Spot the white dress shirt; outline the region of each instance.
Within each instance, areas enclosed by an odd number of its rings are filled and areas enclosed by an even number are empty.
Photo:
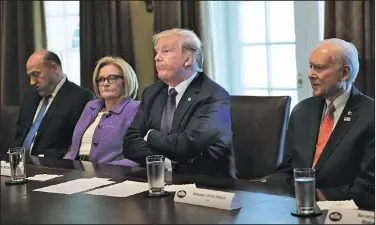
[[[197,72],[196,72],[193,74],[188,78],[179,84],[175,87],[169,86],[168,90],[173,89],[174,87],[178,94],[176,96],[176,107],[177,107],[183,95],[190,84],[196,76],[197,74]]]
[[[61,88],[64,83],[65,83],[66,79],[66,77],[64,77],[58,84],[55,88],[51,95],[51,96],[48,101],[48,104],[45,111],[44,116],[47,112],[47,111],[58,92]],[[36,111],[33,120],[33,124],[43,104],[44,99],[43,97],[40,101],[40,102]],[[33,136],[33,139],[31,145],[30,144],[30,149],[29,153],[31,153],[35,137],[36,137],[37,133],[36,131],[34,138]]]
[[[89,155],[92,145],[92,141],[94,133],[95,130],[103,115],[108,113],[100,112],[99,112],[96,118],[92,124],[87,128],[82,137],[80,146],[79,151],[79,155]]]
[[[348,88],[348,89],[333,101],[333,103],[335,110],[333,114],[334,114],[334,120],[333,131],[343,111],[351,92],[351,88]],[[323,112],[322,121],[325,116],[327,112],[328,106],[331,102],[330,101],[326,99],[326,103],[324,107]]]

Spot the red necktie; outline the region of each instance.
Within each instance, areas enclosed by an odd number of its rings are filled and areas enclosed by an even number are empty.
[[[320,126],[319,134],[314,159],[312,166],[312,168],[314,168],[326,144],[332,132],[334,124],[334,113],[335,109],[333,103],[331,102],[328,107],[327,113],[326,114]]]

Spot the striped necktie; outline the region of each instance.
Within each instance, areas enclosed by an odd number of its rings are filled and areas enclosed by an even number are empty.
[[[44,98],[42,106],[39,111],[37,116],[28,133],[23,143],[23,147],[25,147],[27,153],[28,151],[29,155],[31,153],[30,146],[34,139],[35,134],[36,134],[46,111],[48,104],[48,103],[50,96]]]

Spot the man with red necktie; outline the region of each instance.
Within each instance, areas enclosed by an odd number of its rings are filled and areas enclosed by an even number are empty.
[[[278,166],[277,173],[273,174],[266,179],[271,182],[277,177],[285,177],[290,185],[293,180],[293,168],[314,168],[316,176],[316,186],[321,194],[329,193],[344,194],[340,196],[349,196],[353,193],[358,193],[374,195],[375,147],[375,121],[374,100],[358,91],[353,84],[359,70],[358,53],[354,45],[343,40],[334,38],[321,41],[310,56],[309,64],[310,70],[308,75],[313,91],[313,97],[304,100],[294,107],[290,117],[285,143],[283,162]]]

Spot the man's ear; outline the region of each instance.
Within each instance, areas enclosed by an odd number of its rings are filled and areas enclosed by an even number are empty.
[[[192,53],[188,52],[190,53],[187,53],[186,58],[184,64],[185,67],[189,67],[192,66],[194,58]]]
[[[342,81],[347,81],[349,78],[351,70],[349,66],[347,65],[345,65],[343,69],[341,80]]]
[[[52,62],[50,66],[53,72],[53,74],[56,74],[57,76],[58,72],[58,65],[54,62]]]

